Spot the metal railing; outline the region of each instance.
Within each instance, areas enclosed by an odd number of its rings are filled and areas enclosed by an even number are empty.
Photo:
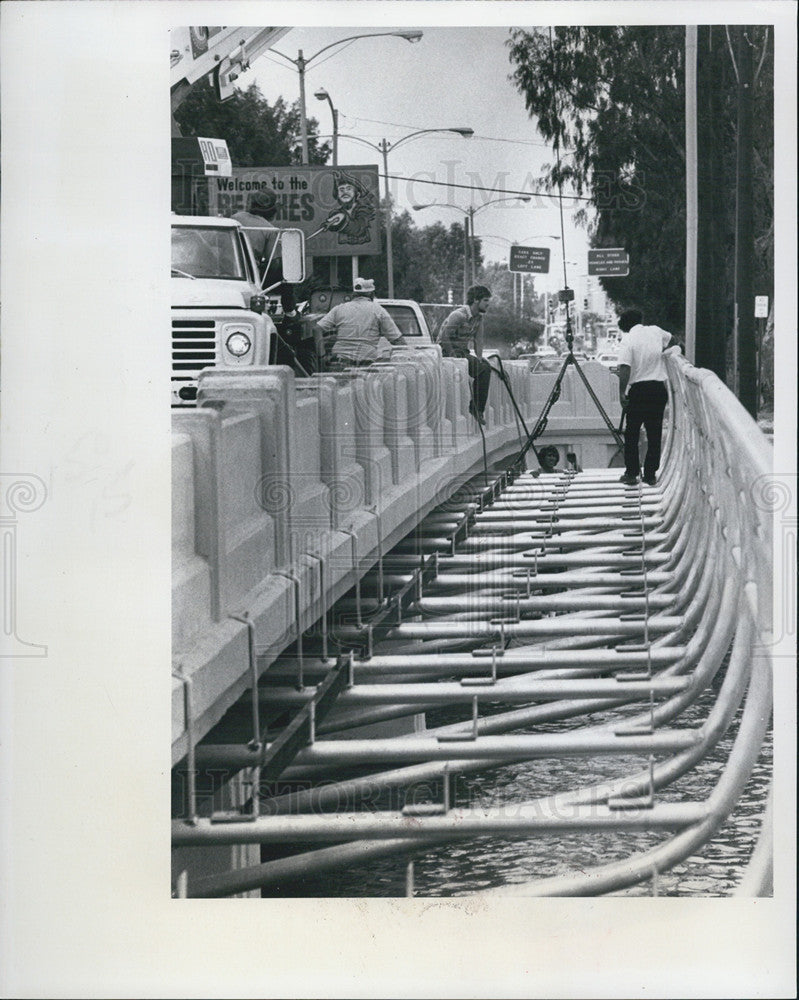
[[[258,701],[266,713],[298,712],[288,731],[303,734],[271,776],[307,786],[280,794],[269,786],[253,796],[246,816],[199,815],[195,802],[173,826],[173,842],[181,847],[242,843],[321,845],[259,866],[188,881],[188,896],[228,895],[316,873],[487,834],[518,839],[565,831],[648,831],[669,835],[654,847],[616,862],[490,892],[550,896],[614,893],[657,877],[698,851],[729,817],[757,761],[769,725],[772,695],[771,660],[772,514],[762,499],[771,475],[771,447],[742,408],[715,376],[670,357],[670,411],[658,486],[623,487],[613,469],[508,477],[495,488],[466,493],[422,522],[414,536],[381,558],[380,573],[367,573],[353,598],[340,603],[325,633],[325,654],[304,648],[302,685],[289,653],[270,666],[258,688]],[[595,754],[639,755],[642,763],[623,776],[500,807],[455,807],[450,782],[459,775],[527,760],[588,758]],[[704,800],[669,802],[660,794],[716,748],[741,711],[735,739],[720,778]],[[216,741],[197,745],[193,762],[201,770],[253,768],[255,783],[274,756],[274,743]],[[466,719],[400,737],[347,738],[350,727],[415,715],[442,706],[464,705]],[[770,805],[739,893],[769,894],[771,874]],[[362,807],[375,793],[440,781],[443,798],[378,812]],[[699,727],[682,720],[714,683],[713,704]],[[373,773],[343,777],[341,771],[356,765]],[[327,658],[327,642],[342,652],[337,661]]]

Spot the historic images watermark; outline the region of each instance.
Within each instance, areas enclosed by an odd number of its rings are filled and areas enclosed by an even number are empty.
[[[751,485],[751,502],[754,510],[772,519],[774,545],[776,592],[772,611],[771,640],[767,645],[775,655],[780,655],[779,648],[786,642],[795,642],[797,631],[797,503],[797,473],[760,475]]]
[[[510,171],[499,171],[492,177],[485,177],[478,171],[466,169],[466,161],[459,159],[441,160],[436,169],[415,172],[408,176],[388,175],[389,189],[394,202],[441,204],[458,202],[459,198],[473,199],[473,206],[476,210],[496,198],[509,199],[503,206],[504,211],[527,211],[531,209],[558,209],[562,206],[566,211],[576,211],[592,203],[598,210],[641,211],[646,201],[645,176],[642,172],[634,177],[626,177],[614,171],[596,171],[593,175],[590,197],[572,191],[544,190],[541,177],[530,172],[522,177],[511,175]]]
[[[2,610],[2,637],[0,643],[0,659],[40,657],[47,657],[48,647],[42,644],[29,642],[19,637],[17,615],[19,604],[18,583],[18,556],[17,541],[18,515],[36,511],[43,505],[47,497],[47,488],[41,478],[32,473],[0,473],[0,550],[2,554],[2,570],[0,574],[0,599]]]

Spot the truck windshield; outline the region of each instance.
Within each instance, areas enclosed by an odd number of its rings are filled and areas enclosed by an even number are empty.
[[[204,226],[172,226],[171,266],[173,274],[190,276],[196,278],[211,278],[241,280],[246,280],[246,274],[235,230],[231,228]]]

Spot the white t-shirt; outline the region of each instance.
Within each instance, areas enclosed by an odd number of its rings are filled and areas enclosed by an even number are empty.
[[[630,366],[629,385],[645,381],[667,381],[667,374],[663,356],[664,349],[671,339],[670,333],[656,326],[647,326],[639,324],[630,329],[622,338],[618,351],[618,364]]]

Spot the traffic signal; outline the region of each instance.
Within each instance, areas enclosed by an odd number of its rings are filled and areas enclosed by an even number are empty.
[[[583,301],[583,309],[586,310],[588,309],[588,299],[586,296]]]

